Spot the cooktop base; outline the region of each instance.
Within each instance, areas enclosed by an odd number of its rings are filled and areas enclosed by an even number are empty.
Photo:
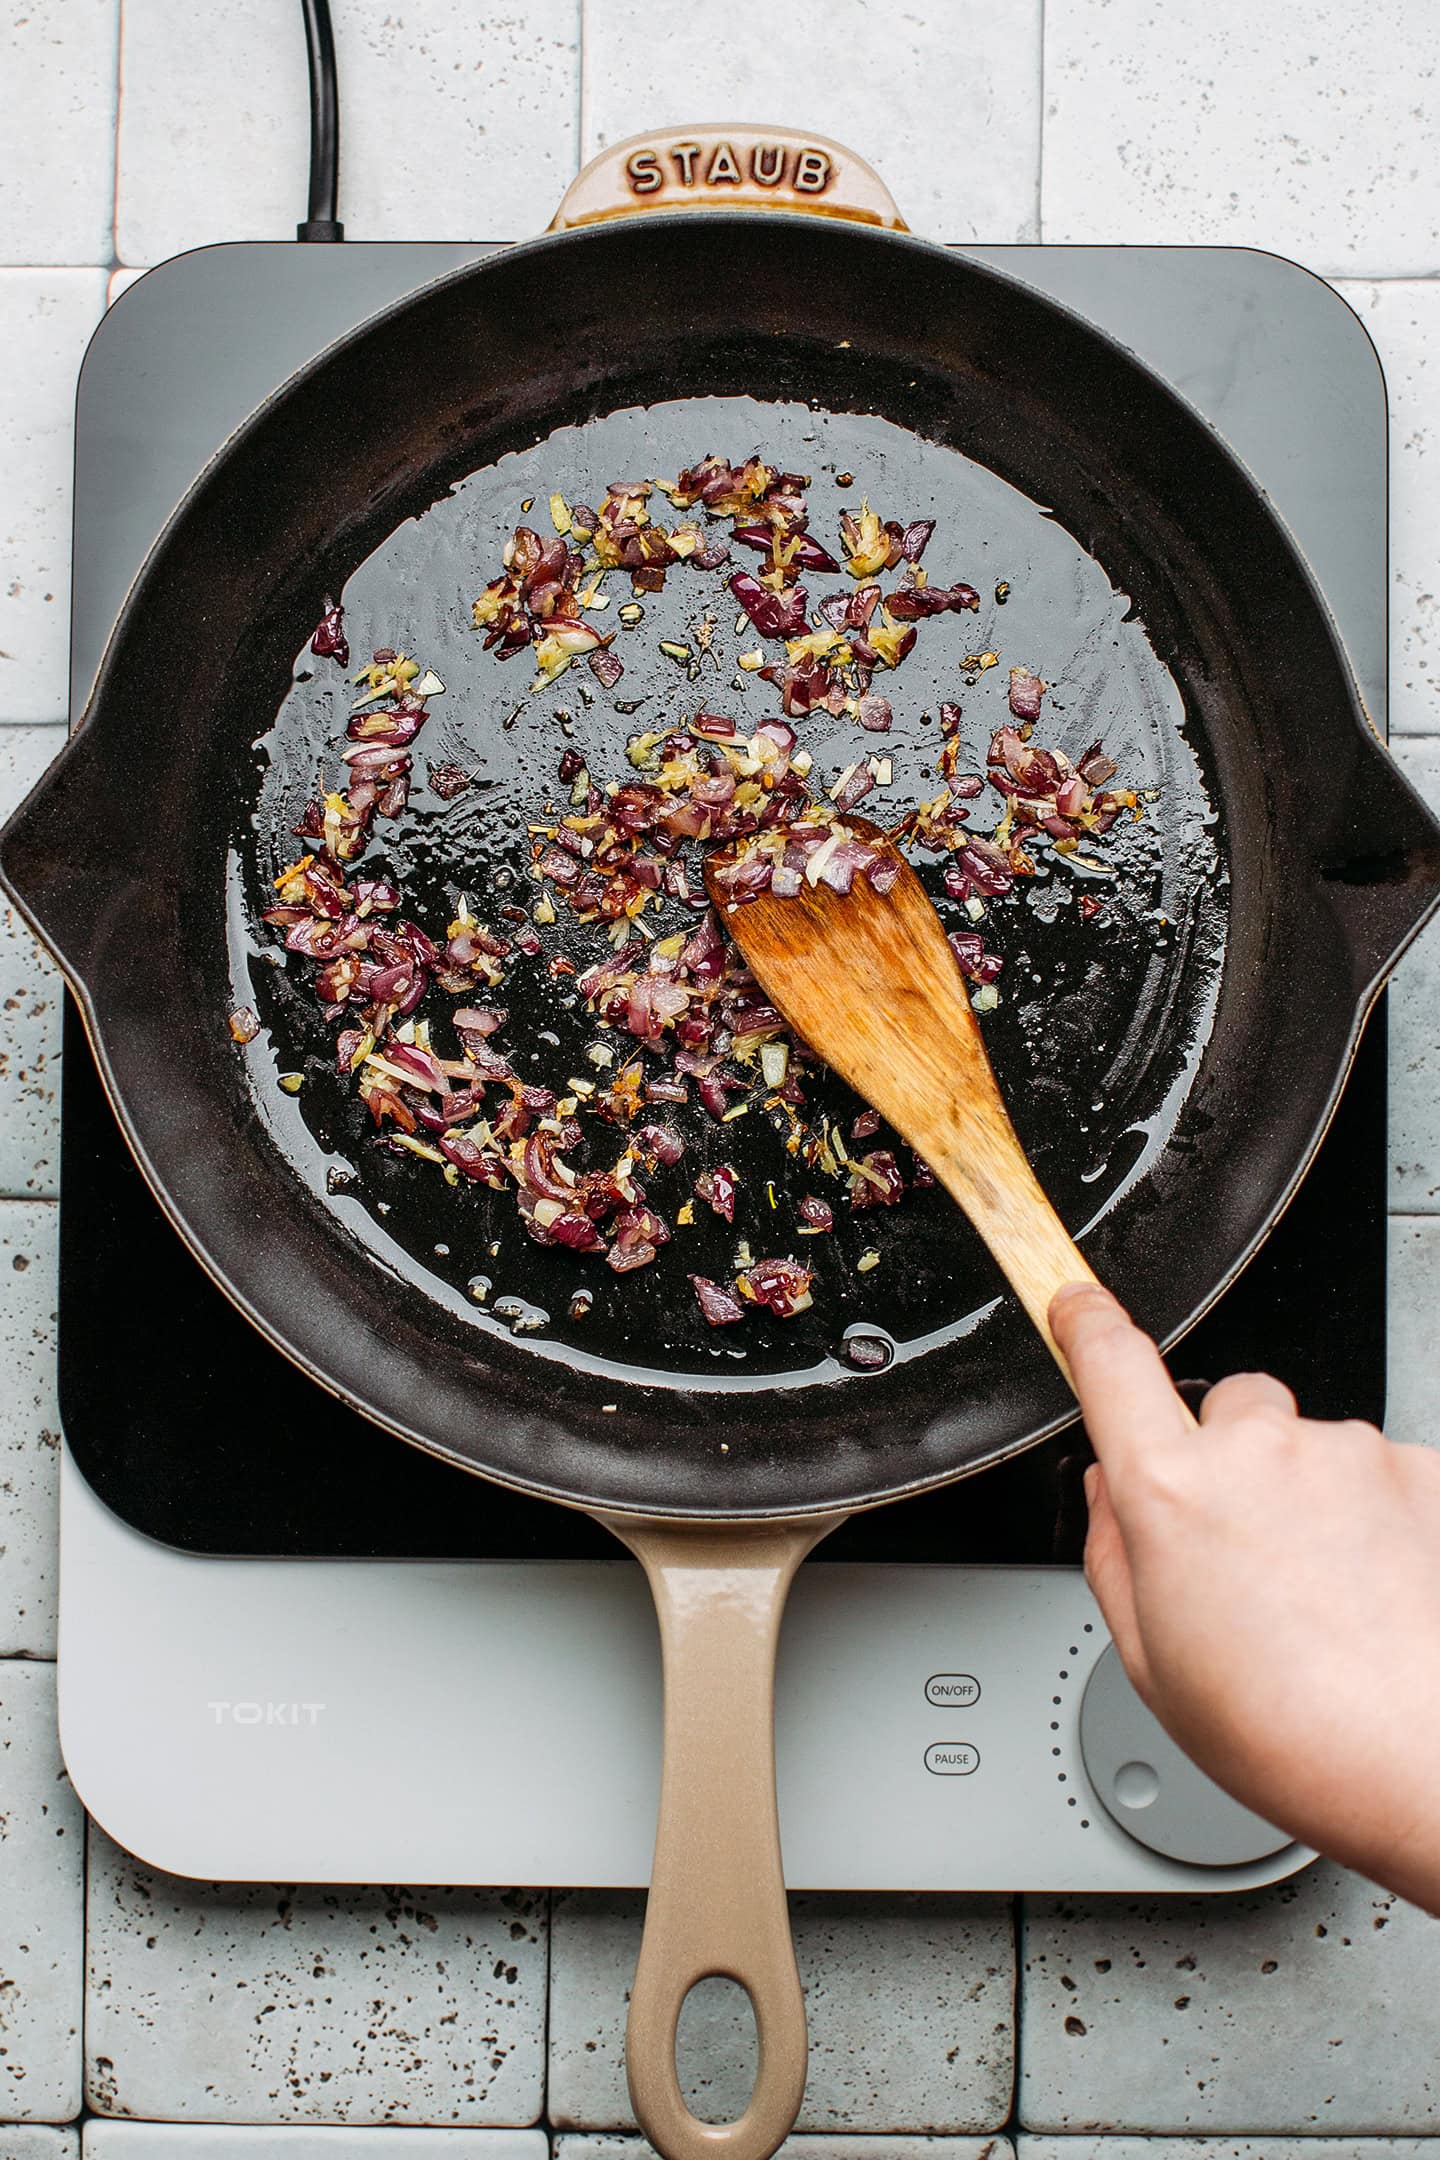
[[[64,1433],[60,1699],[64,1754],[80,1795],[106,1828],[139,1855],[178,1872],[233,1879],[639,1883],[648,1872],[659,1734],[658,1651],[639,1573],[585,1517],[504,1493],[406,1449],[325,1397],[265,1346],[214,1291],[159,1215],[123,1148],[73,1015],[67,1032],[62,1143],[60,1378]],[[1078,1428],[1014,1463],[924,1500],[855,1518],[803,1569],[786,1623],[779,1692],[780,1780],[789,1877],[798,1888],[1236,1889],[1286,1874],[1308,1857],[1171,1764],[1105,1663],[1106,1638],[1079,1571],[1084,1440]],[[1378,365],[1361,325],[1329,287],[1283,260],[1242,250],[1004,248],[968,251],[1062,299],[1137,351],[1211,419],[1270,492],[1329,596],[1372,716],[1383,726],[1385,678],[1385,398]],[[153,270],[115,304],[91,344],[78,400],[72,707],[79,714],[125,591],[163,520],[207,458],[277,382],[360,319],[487,248],[382,243],[323,248],[243,244],[204,249]],[[1375,1013],[1332,1130],[1298,1198],[1258,1258],[1170,1360],[1181,1379],[1261,1364],[1285,1376],[1316,1414],[1384,1413],[1385,1070],[1382,1011]],[[1105,1781],[1123,1729],[1124,1747],[1152,1753],[1164,1805],[1129,1817]]]

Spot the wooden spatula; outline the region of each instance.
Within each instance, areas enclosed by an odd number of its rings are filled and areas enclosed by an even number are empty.
[[[707,862],[706,883],[724,925],[770,998],[814,1052],[853,1086],[927,1162],[981,1234],[1063,1371],[1068,1369],[1047,1324],[1050,1300],[1064,1283],[1096,1279],[1047,1199],[1014,1131],[987,1055],[967,990],[937,912],[909,863],[871,822],[848,814],[844,822],[859,837],[899,860],[899,875],[883,896],[859,873],[845,896],[821,882],[790,899],[766,891],[746,903],[730,902]]]

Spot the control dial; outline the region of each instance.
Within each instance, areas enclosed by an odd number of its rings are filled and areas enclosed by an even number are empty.
[[[1161,1855],[1195,1865],[1232,1866],[1269,1858],[1294,1840],[1232,1799],[1186,1757],[1135,1693],[1112,1643],[1097,1661],[1086,1687],[1080,1711],[1080,1741],[1085,1768],[1096,1793],[1112,1819],[1133,1838]]]

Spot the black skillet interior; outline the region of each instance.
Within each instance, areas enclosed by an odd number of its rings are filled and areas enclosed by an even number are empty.
[[[755,449],[811,473],[814,526],[865,487],[885,515],[938,515],[930,566],[982,589],[983,616],[928,625],[894,688],[897,805],[927,785],[938,697],[958,691],[976,758],[1003,708],[1004,665],[1022,659],[1054,681],[1055,739],[1076,752],[1097,735],[1158,801],[1122,844],[1124,878],[1090,925],[1058,872],[994,915],[1008,996],[988,1025],[998,1070],[1045,1178],[1097,1267],[1156,1332],[1170,1337],[1222,1287],[1282,1202],[1332,1103],[1364,990],[1433,897],[1429,822],[1364,733],[1323,612],[1268,512],[1216,443],[1160,386],[1092,331],[1001,278],[916,244],[806,220],[625,225],[545,243],[459,274],[342,345],[265,409],[183,509],[125,615],[80,742],[6,838],[5,869],[79,977],[132,1136],[176,1219],[235,1298],[303,1365],[392,1428],[507,1480],[585,1502],[719,1514],[815,1508],[912,1488],[1007,1454],[1067,1415],[1061,1384],[965,1227],[936,1195],[912,1195],[879,1232],[850,1223],[824,1251],[813,1314],[712,1339],[695,1323],[683,1266],[727,1273],[719,1225],[702,1226],[690,1257],[618,1286],[600,1268],[529,1248],[500,1201],[452,1193],[420,1164],[377,1162],[329,1082],[307,1009],[254,951],[253,894],[326,742],[343,726],[342,693],[302,651],[326,593],[345,587],[355,644],[405,644],[447,680],[419,762],[455,756],[479,783],[448,811],[422,793],[394,848],[421,920],[514,861],[570,728],[597,773],[623,769],[624,736],[707,703],[752,720],[773,707],[760,685],[733,690],[733,616],[695,575],[621,642],[628,673],[614,699],[581,704],[572,678],[532,699],[459,626],[527,496],[594,497],[608,480]],[[592,1035],[542,967],[506,986],[512,1046],[548,1030],[546,1078]],[[771,1226],[798,1190],[761,1121],[722,1150],[744,1168],[754,1250],[797,1249]],[[655,649],[685,609],[713,604],[722,666],[697,687]],[[883,1374],[851,1374],[832,1354],[845,1326],[881,1325],[901,1350]],[[278,1038],[239,1058],[223,1026],[237,989],[254,996]],[[806,743],[826,770],[873,743],[811,722]],[[506,1294],[552,1315],[542,1332],[513,1338],[492,1303]],[[962,688],[958,663],[985,643],[1003,648],[1002,666]],[[579,1279],[598,1289],[584,1325],[562,1319]],[[276,1069],[307,1071],[298,1099],[275,1090]],[[491,1310],[465,1293],[475,1273],[492,1276]],[[720,1138],[694,1125],[692,1165]],[[871,1244],[882,1263],[862,1278],[852,1263]]]

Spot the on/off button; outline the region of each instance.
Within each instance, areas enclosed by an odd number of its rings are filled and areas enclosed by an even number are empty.
[[[935,1707],[961,1708],[970,1706],[980,1699],[981,1689],[979,1682],[973,1675],[962,1673],[937,1673],[928,1679],[925,1686],[926,1701]]]

